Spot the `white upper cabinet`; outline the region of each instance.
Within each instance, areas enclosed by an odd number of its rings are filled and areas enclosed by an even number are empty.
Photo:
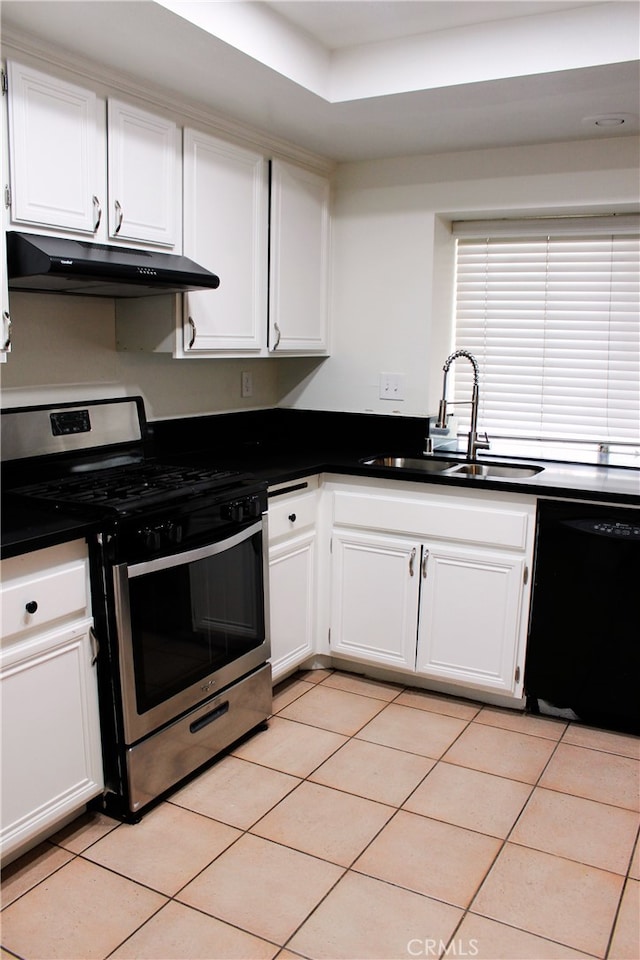
[[[183,355],[258,355],[266,353],[268,230],[268,165],[263,155],[191,129],[184,130],[184,254],[220,276],[220,287],[216,290],[186,294],[184,299],[183,344]]]
[[[105,102],[92,91],[10,61],[8,65],[9,100],[10,226],[85,235],[92,239],[161,246],[168,249],[181,248],[181,156],[180,130],[174,122],[116,100],[109,100],[105,117]]]
[[[328,272],[329,246],[329,183],[326,178],[290,163],[275,159],[271,167],[269,346],[271,352],[293,354],[322,354],[327,352]]]
[[[175,123],[111,98],[108,102],[108,155],[109,237],[157,244],[172,248],[181,246],[181,224],[179,220],[181,188],[181,141],[180,132]]]
[[[104,165],[100,166],[98,100],[93,92],[42,73],[32,68],[8,62],[11,219],[14,224],[56,228],[92,235],[98,231],[104,199]]]
[[[8,115],[9,171],[1,186],[7,185],[10,198],[6,228],[141,247],[153,247],[184,254],[220,277],[219,289],[192,292],[171,302],[171,316],[143,322],[148,333],[141,344],[131,333],[133,321],[123,323],[119,339],[120,349],[148,349],[148,341],[179,358],[216,357],[322,356],[328,354],[330,187],[328,178],[295,163],[268,158],[267,148],[238,145],[203,131],[182,127],[175,121],[144,109],[15,62],[8,62]],[[137,313],[135,303],[122,312]]]

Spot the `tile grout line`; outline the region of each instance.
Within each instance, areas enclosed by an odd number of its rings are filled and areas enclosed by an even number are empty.
[[[439,761],[439,758],[426,757],[423,759],[435,760],[434,766],[424,775],[419,782],[401,802],[400,804],[395,805],[387,804],[395,810],[387,821],[382,825],[353,859],[349,865],[345,868],[343,873],[310,912],[301,922],[282,946],[282,949],[287,949],[288,945],[299,930],[304,926],[339,883],[350,873],[376,880],[379,879],[353,869],[357,861],[395,818],[401,810],[403,805],[415,791],[428,777]],[[341,749],[347,745],[350,741],[356,740],[356,742],[371,742],[359,740],[356,735],[370,722],[381,714],[387,706],[396,702],[399,696],[410,688],[403,686],[392,700],[386,702],[380,711],[372,718],[365,723],[361,727],[348,737],[346,741],[309,773],[303,782],[307,781],[310,776]],[[388,881],[379,881],[402,890],[425,897],[426,895],[402,886],[402,885]],[[468,719],[463,728],[456,736],[453,742],[458,739],[467,728],[474,718]],[[389,749],[394,749],[399,752],[410,753],[412,751],[401,751],[400,748],[386,747]],[[358,794],[352,794],[348,791],[340,790],[350,795],[361,796]],[[325,678],[316,685],[319,686],[329,678]],[[355,695],[360,695],[353,691],[343,691]],[[330,787],[326,789],[341,789],[336,787]],[[420,754],[411,754],[415,756],[424,756]],[[380,746],[387,746],[383,744],[377,744]],[[448,745],[447,750],[448,750],[452,744]],[[410,707],[410,709],[420,709]],[[366,800],[372,798],[362,798]],[[427,897],[427,899],[437,899]],[[339,689],[335,688],[330,687],[330,689]],[[431,711],[422,711],[426,713]],[[452,718],[455,719],[463,719],[461,718]],[[308,782],[314,783],[313,780]],[[443,903],[446,901],[438,901]]]
[[[476,714],[472,717],[468,719],[465,726],[447,748],[439,758],[435,758],[436,762],[432,768],[413,789],[407,797],[403,800],[387,823],[382,826],[380,830],[369,842],[355,859],[348,869],[348,872],[353,870],[353,865],[362,854],[374,841],[383,829],[394,819],[397,814],[403,807],[406,802],[425,781],[437,766],[441,762],[446,762],[446,754],[458,739],[469,727],[472,722],[477,722],[483,725],[493,727],[510,732],[517,733],[521,735],[531,736],[537,739],[550,740],[554,743],[553,749],[546,761],[535,782],[531,783],[529,794],[518,815],[511,826],[507,834],[502,840],[501,845],[472,898],[469,903],[468,907],[464,910],[461,918],[454,931],[447,947],[451,944],[456,932],[466,917],[470,914],[474,915],[471,908],[480,890],[494,866],[499,856],[505,848],[514,829],[530,802],[531,798],[538,787],[542,788],[540,782],[549,764],[556,753],[561,742],[562,743],[571,743],[564,739],[571,726],[569,722],[565,724],[565,728],[562,733],[557,739],[546,737],[542,737],[534,733],[523,733],[522,731],[512,730],[508,727],[504,727],[498,724],[482,724],[482,721],[478,719],[484,707],[480,707]],[[622,893],[612,926],[609,941],[610,942],[615,926],[615,924],[620,907],[622,897]],[[594,749],[594,750],[612,755],[619,755],[600,748],[587,746],[586,749]],[[406,687],[401,691],[390,701],[387,703],[392,703],[396,702],[401,693],[411,689]],[[628,879],[628,866],[626,874],[622,875],[623,879],[623,885],[622,892],[626,888],[626,884]],[[349,739],[356,739],[356,734],[352,734]],[[574,861],[570,858],[562,858],[564,859],[568,859],[572,862],[582,862],[580,861]],[[611,804],[608,805],[615,809],[620,809]],[[348,691],[357,695],[358,695],[356,691]],[[516,927],[512,927],[515,929],[522,930],[522,928]],[[360,732],[363,728],[360,728],[356,733]],[[583,746],[576,744],[569,744],[576,746]],[[550,941],[548,942],[558,943],[558,941]],[[405,705],[411,708],[411,705],[407,704]],[[378,716],[382,711],[375,715]],[[436,712],[434,711],[424,711],[427,712]],[[508,926],[513,926],[509,924],[505,924]],[[526,933],[531,931],[522,931]],[[564,944],[560,943],[558,944],[561,946]],[[477,832],[481,833],[481,831],[472,831]],[[496,773],[492,775],[498,776]],[[363,874],[364,876],[368,876],[367,874]],[[324,683],[324,680],[319,682]],[[502,778],[505,779],[512,779],[510,778]],[[334,789],[341,789],[339,788],[331,788]],[[554,791],[557,792],[564,792],[562,791]],[[571,946],[566,944],[565,944],[565,946]],[[571,796],[573,794],[567,794]],[[480,913],[478,916],[482,916]],[[629,863],[631,862],[631,857]],[[401,889],[406,889],[402,887]]]
[[[309,913],[302,919],[300,923],[283,944],[278,944],[274,941],[268,940],[266,941],[279,947],[279,952],[287,948],[287,945],[301,928],[319,908],[329,895],[344,878],[348,874],[352,872],[364,876],[370,876],[353,869],[356,862],[381,833],[393,820],[401,810],[403,806],[418,788],[429,776],[440,762],[447,762],[443,759],[448,751],[459,738],[477,718],[483,709],[481,707],[475,716],[467,720],[463,728],[439,758],[425,758],[428,759],[435,759],[435,764],[425,775],[402,802],[400,805],[382,804],[390,807],[394,807],[394,812],[390,817],[380,828],[360,852],[356,855],[351,863],[343,868],[343,872],[335,881]],[[239,837],[235,838],[235,840],[215,857],[188,881],[166,901],[169,902],[174,900],[182,890],[192,882],[224,853],[232,847],[244,835],[256,836],[260,835],[251,833],[252,828],[265,816],[274,809],[288,797],[295,792],[302,783],[307,782],[313,783],[316,785],[314,781],[310,781],[309,777],[314,773],[325,763],[352,740],[357,740],[357,735],[371,720],[380,715],[389,704],[395,703],[399,696],[409,688],[403,687],[393,699],[389,701],[385,701],[379,712],[367,721],[357,730],[353,734],[349,735],[346,741],[340,745],[326,757],[303,778],[299,778],[300,782],[282,798],[255,820],[250,826],[243,830]],[[529,803],[535,789],[540,785],[540,781],[548,765],[554,756],[559,745],[563,741],[564,735],[570,727],[567,723],[565,730],[560,738],[555,741],[555,745],[552,752],[549,756],[535,783],[531,784],[531,789],[528,797],[506,836],[503,840],[501,845],[497,853],[474,894],[467,908],[464,909],[461,918],[448,942],[447,949],[455,937],[457,931],[464,920],[469,914],[474,915],[471,908],[474,901],[501,853],[505,847],[517,823],[521,817]],[[608,943],[610,943],[615,925],[622,897],[622,893],[614,921],[612,927]],[[239,930],[253,936],[257,936],[252,931],[239,927],[235,924],[229,924]],[[334,862],[311,854],[306,854],[324,862],[330,863],[336,866],[342,866],[339,864],[334,864]],[[281,709],[285,709],[301,697],[310,692],[311,691],[304,691],[292,701]],[[166,906],[166,902],[150,917],[145,920],[141,926],[143,926],[162,909]],[[298,849],[273,840],[268,841],[292,850]],[[348,791],[341,790],[336,787],[327,787],[327,789],[336,789],[349,795],[360,796],[359,794],[352,794]],[[329,678],[327,677],[317,683],[312,685],[310,689],[320,686]],[[418,891],[413,891],[398,884],[391,883],[392,886],[396,886],[400,889],[406,889],[410,892],[416,893]],[[365,694],[361,694],[354,691],[341,691],[357,696],[368,696]],[[522,928],[516,927],[510,924],[504,924],[507,926],[512,926],[513,929],[522,930]],[[213,916],[205,911],[198,910],[206,916]],[[320,727],[316,727],[312,724],[305,725],[312,726],[316,729],[327,729]],[[626,885],[626,877],[622,888],[624,892]],[[223,922],[228,923],[229,922],[219,917],[217,919]],[[137,931],[133,931],[126,939],[128,939]],[[400,752],[409,752],[407,751],[400,751],[400,748],[392,748],[389,749],[396,749]],[[560,946],[569,946],[571,945],[559,943]],[[271,716],[279,716],[279,711]],[[340,689],[342,688],[329,687],[329,689]],[[303,723],[305,722],[296,720],[291,722],[296,722]],[[525,734],[528,736],[537,736],[532,734]],[[501,729],[505,729],[509,730],[509,728],[498,727]],[[425,894],[417,894],[421,896],[428,896]],[[559,941],[550,941],[548,942],[557,943]],[[537,738],[547,740],[550,738]],[[183,904],[178,899],[177,903]],[[495,726],[488,723],[487,726]],[[259,938],[264,940],[267,938],[261,937]],[[519,733],[521,731],[510,731]],[[471,831],[480,833],[482,831]],[[369,699],[377,699],[375,698],[369,697]],[[433,711],[423,711],[429,713]],[[287,718],[281,717],[281,719],[289,719]],[[505,780],[511,778],[501,778]],[[362,798],[366,800],[372,798]],[[448,901],[438,901],[444,903]],[[479,917],[484,915],[477,914]],[[421,708],[412,708],[416,710]],[[598,751],[602,753],[607,751]],[[391,881],[382,881],[386,883]],[[430,899],[439,899],[431,897]],[[170,803],[170,798],[167,799]],[[194,907],[193,909],[199,909]]]
[[[544,765],[537,779],[532,785],[531,790],[527,799],[504,839],[500,848],[473,896],[468,905],[457,929],[459,928],[464,919],[467,915],[484,916],[483,914],[475,914],[472,908],[474,902],[501,854],[505,848],[517,824],[527,808],[536,789],[552,789],[543,787],[540,782],[544,774],[555,755],[560,745],[564,743],[573,746],[578,746],[567,742],[563,739],[571,726],[571,721],[568,721],[561,737],[555,743],[554,748]],[[610,928],[606,949],[600,960],[607,957],[611,944],[621,906],[623,895],[629,879],[629,870],[632,860],[634,851],[632,850],[631,856],[628,863],[626,874],[614,874],[622,877],[623,881],[619,898],[615,913]],[[577,861],[567,857],[562,857],[558,854],[551,854],[573,863],[581,863],[581,861]],[[567,796],[579,796],[574,794],[565,794],[564,791],[554,790],[553,792],[560,793]],[[608,751],[602,751],[597,748],[584,748],[587,749],[594,749],[598,752],[603,752],[609,755],[620,755],[616,754],[609,754]],[[605,804],[613,809],[628,809],[615,806],[612,804]],[[575,949],[571,944],[563,943],[559,945]],[[590,864],[582,864],[588,866],[594,866]],[[522,929],[515,926],[514,929]],[[609,870],[608,873],[615,873]],[[451,944],[451,940],[446,948]],[[514,925],[507,924],[509,927]],[[559,941],[550,941],[554,943]],[[635,841],[640,843],[640,840]]]
[[[297,778],[299,781],[286,795],[279,800],[245,829],[226,847],[207,864],[184,884],[172,895],[168,895],[157,890],[142,883],[139,885],[149,890],[166,898],[165,903],[160,906],[136,928],[136,930],[131,931],[122,943],[124,943],[163,909],[169,902],[174,901],[177,896],[198,876],[219,858],[225,852],[235,845],[237,841],[247,834],[254,836],[259,836],[251,833],[252,828],[265,816],[274,809],[287,797],[294,793],[303,782],[308,782],[319,785],[309,779],[320,767],[351,741],[368,743],[357,736],[367,724],[380,715],[390,704],[394,704],[402,694],[413,689],[403,685],[391,700],[383,700],[380,710],[353,733],[349,735],[345,741],[334,749],[330,754],[321,761],[303,778]],[[369,847],[386,827],[397,815],[402,809],[404,805],[416,791],[425,781],[441,762],[447,762],[445,759],[447,753],[455,743],[469,727],[474,722],[483,723],[476,718],[481,714],[483,707],[480,707],[474,716],[470,718],[454,718],[466,720],[464,727],[456,736],[439,758],[426,758],[424,759],[435,760],[433,767],[427,772],[405,798],[398,804],[386,804],[381,801],[374,801],[395,810],[389,818],[356,856],[350,864],[343,868],[343,872],[336,880],[321,899],[306,916],[301,922],[293,933],[286,939],[284,944],[279,944],[264,937],[259,938],[277,947],[279,952],[286,948],[286,944],[290,942],[300,928],[316,911],[329,895],[348,873],[352,872],[359,875],[366,876],[370,876],[367,874],[362,874],[353,869],[354,865],[359,858]],[[567,733],[571,729],[571,724],[567,724],[561,737],[555,743],[554,747],[536,781],[531,785],[531,789],[527,798],[514,822],[502,842],[497,853],[470,901],[468,907],[464,910],[459,922],[456,927],[449,943],[452,941],[455,934],[464,920],[469,914],[473,915],[482,916],[481,914],[473,914],[472,910],[472,906],[481,888],[495,865],[498,858],[504,849],[512,833],[527,807],[536,788],[541,787],[540,782],[549,764],[557,752],[558,746],[562,743],[572,746],[576,746],[602,753],[609,755],[626,757],[626,754],[617,754],[605,749],[598,747],[586,746],[582,744],[572,744],[564,739]],[[52,849],[58,848],[70,855],[70,859],[34,884],[13,900],[10,903],[15,903],[26,894],[35,889],[42,883],[54,875],[64,867],[74,862],[73,860],[82,859],[91,864],[106,869],[115,874],[131,881],[138,885],[139,881],[134,880],[118,871],[89,859],[84,855],[105,837],[124,824],[116,822],[114,827],[101,837],[94,840],[78,853],[67,849],[59,843],[45,842],[49,843]],[[615,916],[612,924],[607,946],[607,953],[610,948],[615,927],[620,911],[623,896],[628,884],[628,879],[634,879],[630,877],[629,872],[633,858],[635,849],[634,845],[627,867],[627,871],[623,876],[623,883],[619,900]],[[309,690],[305,690],[271,716],[278,716],[282,710],[294,703],[309,692],[315,687],[323,685],[323,683],[336,673],[333,671],[317,683],[309,684]],[[369,699],[376,700],[380,698],[370,697],[365,693],[360,693],[359,691],[347,690],[327,684],[327,688],[338,690],[353,696],[363,696]],[[249,930],[245,930],[230,922],[229,925],[251,936],[258,936]],[[359,797],[361,794],[353,794],[349,791],[342,790],[338,787],[327,787],[327,789],[334,789],[350,795]],[[384,744],[377,744],[388,749],[398,750],[400,752],[411,753],[398,747],[390,747]],[[332,861],[326,861],[321,857],[316,857],[318,855],[306,854],[324,862],[334,863]],[[213,916],[205,911],[199,910],[195,907],[190,907],[190,909],[195,909],[207,916]],[[448,714],[440,714],[436,711],[422,711],[426,713],[434,713],[437,715],[452,716]],[[511,728],[500,727],[499,725],[485,724],[487,726],[498,726],[498,728],[509,731]],[[402,706],[406,706],[410,709],[422,709],[406,704],[397,704]],[[627,809],[625,808],[620,808],[613,804],[605,804],[615,809]],[[122,944],[120,944],[106,956],[111,956]],[[317,729],[325,729],[327,728],[317,727],[313,724],[306,724]],[[167,797],[163,802],[167,802],[172,803],[171,797]],[[400,889],[411,889],[402,887],[397,884],[391,884],[389,885],[400,887]],[[217,818],[208,817],[204,814],[199,814],[213,820]],[[175,901],[183,906],[188,906],[177,900]],[[537,734],[527,734],[525,735],[536,737]],[[640,840],[636,836],[636,844],[640,843]],[[305,722],[296,720],[291,722],[303,723]],[[228,921],[216,918],[222,922],[228,923]],[[521,731],[511,731],[509,732],[521,733]],[[427,897],[426,893],[418,895]],[[268,842],[277,843],[277,841],[271,840]],[[437,898],[430,897],[429,899],[437,900]],[[414,756],[424,756],[421,753]],[[245,760],[245,762],[255,762],[250,760]],[[564,793],[564,791],[556,791],[554,792]],[[410,892],[419,893],[419,892],[410,890]],[[518,927],[514,927],[514,929],[523,929]],[[289,719],[282,716],[281,719]],[[550,738],[538,738],[547,740]],[[282,846],[288,846],[284,844],[278,844]],[[336,866],[343,866],[339,864],[334,864]],[[215,821],[223,823],[226,821]],[[257,763],[256,766],[263,766]],[[502,779],[512,779],[503,777]],[[199,811],[189,811],[197,813]],[[551,941],[550,942],[557,943],[557,941]],[[499,776],[497,773],[493,776]],[[482,831],[473,831],[480,833]],[[445,903],[448,901],[439,901]],[[298,849],[294,847],[290,849]]]
[[[560,740],[560,738],[555,744],[554,748],[544,765],[544,766],[537,779],[531,786],[528,796],[518,815],[502,840],[499,848],[478,885],[467,906],[464,910],[460,921],[447,944],[447,951],[453,941],[457,932],[467,916],[485,916],[482,914],[474,914],[472,908],[475,901],[478,895],[506,846],[515,826],[521,817],[529,803],[532,796],[548,764],[555,753]],[[522,930],[522,928],[510,924],[506,924],[514,929]]]

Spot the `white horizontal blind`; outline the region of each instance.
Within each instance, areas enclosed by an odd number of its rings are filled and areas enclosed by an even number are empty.
[[[480,370],[479,429],[495,436],[609,442],[640,443],[640,235],[597,233],[553,236],[552,223],[544,221],[545,236],[509,237],[502,223],[499,236],[457,240],[456,321],[456,349],[466,349],[477,358]],[[456,399],[463,402],[471,397],[472,366],[460,359],[455,363]],[[457,407],[460,418],[468,407]]]

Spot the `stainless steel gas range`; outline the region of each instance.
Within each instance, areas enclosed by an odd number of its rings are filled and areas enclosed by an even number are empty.
[[[200,463],[162,463],[153,458],[142,398],[136,397],[4,410],[2,418],[3,482],[11,498],[81,515],[99,531],[89,536],[93,615],[98,646],[98,673],[106,789],[100,804],[108,815],[135,822],[152,803],[241,737],[263,724],[271,711],[271,684],[266,554],[266,487],[249,476]]]

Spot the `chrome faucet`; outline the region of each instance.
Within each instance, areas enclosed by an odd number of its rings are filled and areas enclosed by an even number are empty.
[[[475,460],[477,449],[489,449],[489,439],[485,432],[483,441],[478,439],[477,427],[479,392],[479,374],[477,361],[472,354],[464,350],[458,350],[448,357],[443,367],[444,372],[442,398],[440,402],[436,427],[441,428],[446,427],[447,409],[447,379],[449,370],[453,361],[460,357],[468,359],[473,366],[474,378],[471,401],[463,402],[471,404],[471,420],[468,438],[467,456],[468,460]]]

